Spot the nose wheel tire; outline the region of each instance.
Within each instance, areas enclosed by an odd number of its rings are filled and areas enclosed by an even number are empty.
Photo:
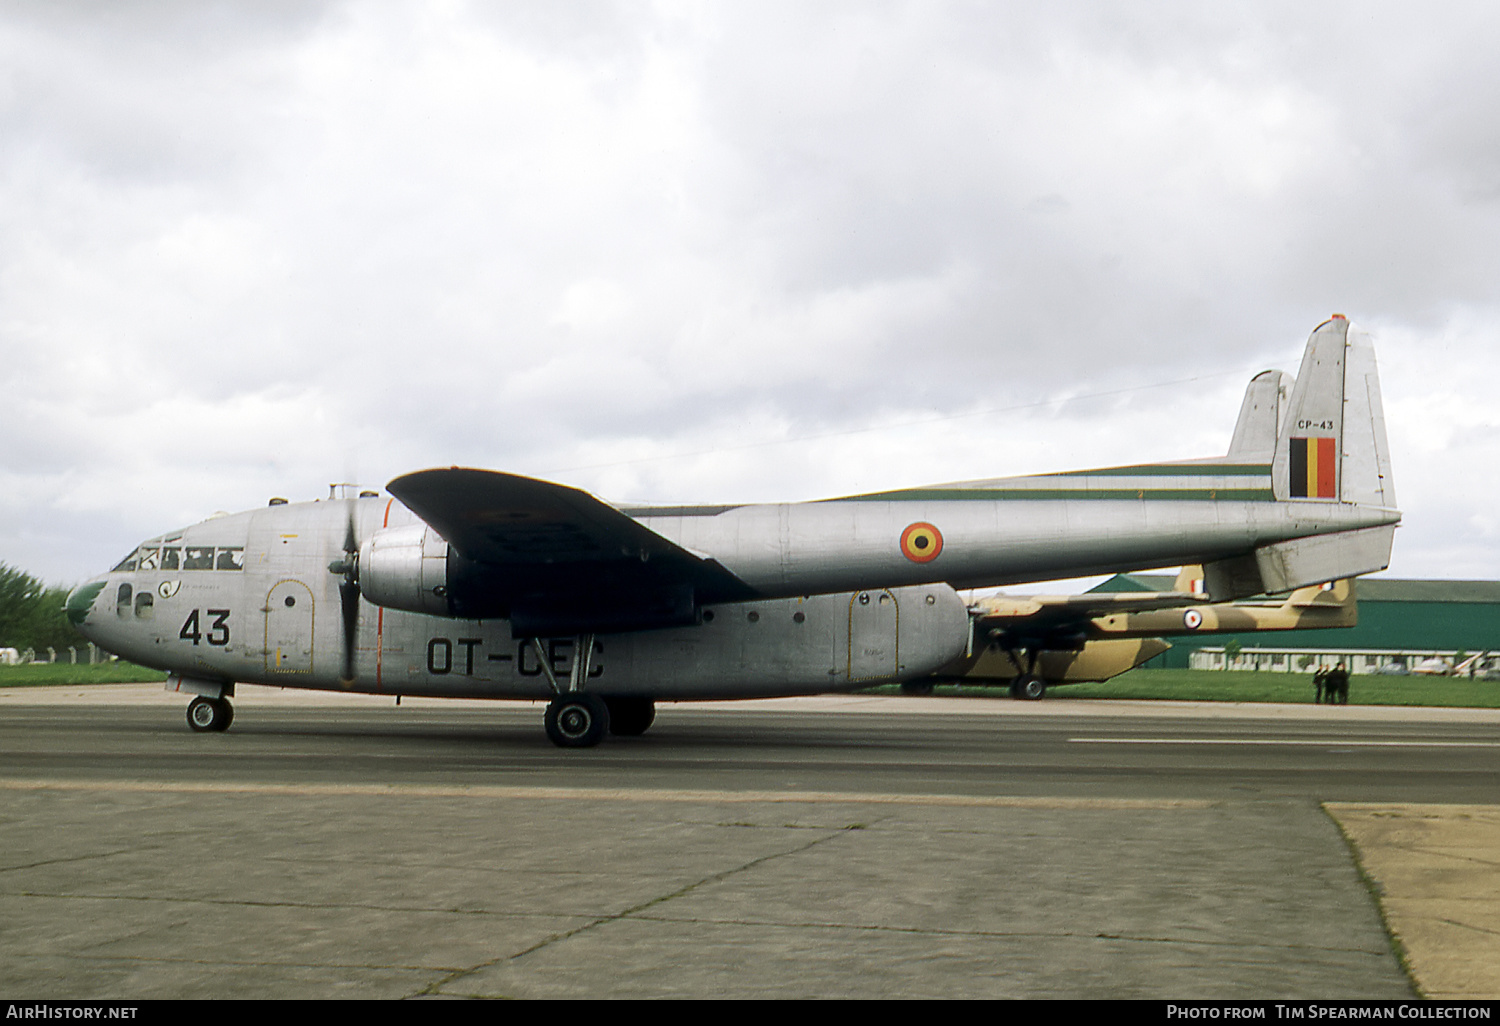
[[[598,745],[609,730],[609,712],[603,700],[593,694],[569,694],[555,699],[548,705],[544,720],[546,732],[550,740],[560,747],[592,747]]]
[[[187,707],[186,716],[188,724],[194,732],[222,732],[228,729],[233,719],[233,708],[230,702],[225,698],[214,699],[198,696]]]

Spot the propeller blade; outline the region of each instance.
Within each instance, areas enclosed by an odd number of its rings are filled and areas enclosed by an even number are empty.
[[[344,558],[341,564],[336,564],[329,568],[341,573],[344,579],[339,586],[343,635],[343,657],[341,679],[346,682],[352,682],[356,676],[355,654],[361,593],[358,582],[358,558],[359,546],[356,527],[356,500],[349,500],[344,543]]]
[[[355,645],[357,634],[360,594],[357,583],[347,582],[339,584],[343,630],[343,660],[341,680],[353,681],[356,675],[355,658]]]

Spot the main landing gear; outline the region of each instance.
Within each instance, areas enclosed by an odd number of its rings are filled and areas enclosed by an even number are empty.
[[[596,695],[585,693],[570,693],[554,699],[548,706],[544,718],[545,729],[550,740],[560,747],[592,747],[597,745],[608,731],[610,719],[608,710],[602,699]]]
[[[639,736],[649,728],[655,717],[654,701],[644,698],[622,697],[602,698],[594,693],[563,693],[549,703],[543,720],[549,740],[560,747],[593,747],[602,741],[606,733],[622,736]]]
[[[576,638],[574,650],[577,654],[566,682],[559,682],[540,639],[530,639],[538,658],[538,662],[555,696],[548,705],[543,719],[548,738],[559,747],[580,748],[597,746],[609,732],[618,736],[637,736],[644,733],[654,721],[655,709],[652,699],[637,697],[604,697],[581,690],[589,676],[595,636],[586,633]]]
[[[233,707],[227,698],[210,698],[198,695],[187,707],[186,716],[188,724],[194,732],[222,732],[228,729],[233,719]]]
[[[633,697],[611,697],[603,699],[609,713],[609,732],[618,736],[639,736],[649,728],[654,720],[655,710],[652,699]]]
[[[1036,701],[1043,698],[1047,689],[1047,683],[1044,678],[1035,674],[1023,674],[1013,680],[1010,686],[1010,693],[1013,698]]]
[[[1011,698],[1034,701],[1042,699],[1047,691],[1047,681],[1037,671],[1041,653],[1040,644],[1000,644],[1009,657],[1017,672],[1009,687]]]

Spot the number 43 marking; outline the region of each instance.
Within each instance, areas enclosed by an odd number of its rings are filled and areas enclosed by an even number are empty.
[[[206,636],[207,644],[214,646],[228,646],[230,638],[228,622],[231,611],[220,609],[207,609],[206,615],[214,618]],[[196,647],[205,637],[200,626],[200,610],[194,608],[184,623],[179,633],[179,639],[190,640]]]

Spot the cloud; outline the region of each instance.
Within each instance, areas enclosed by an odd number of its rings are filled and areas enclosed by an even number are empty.
[[[1485,518],[1500,496],[1486,480],[1438,478],[1493,458],[1487,385],[1498,308],[1496,17],[1484,5],[1209,8],[1177,3],[1020,9],[958,3],[501,6],[454,4],[7,5],[0,18],[0,346],[12,399],[0,408],[0,559],[55,580],[86,577],[138,538],[216,510],[321,494],[325,482],[358,474],[374,485],[415,467],[464,463],[555,476],[616,499],[786,499],[1091,464],[1210,455],[1226,444],[1244,379],[1269,365],[1294,369],[1307,332],[1335,310],[1377,331],[1399,487],[1409,510],[1396,565],[1405,574],[1500,574],[1500,550]]]

